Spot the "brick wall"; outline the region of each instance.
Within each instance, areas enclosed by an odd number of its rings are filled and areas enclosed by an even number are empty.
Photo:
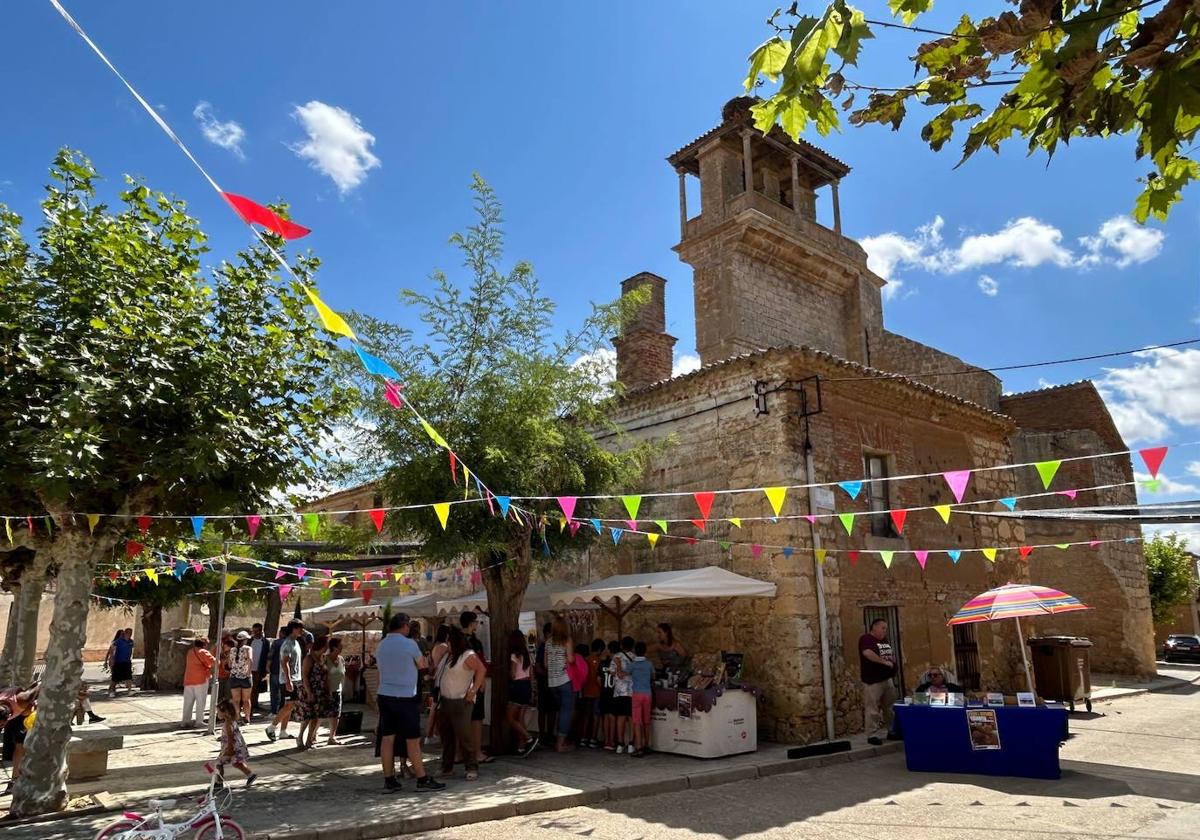
[[[880,369],[904,374],[931,386],[971,401],[981,406],[999,411],[1001,384],[998,378],[952,355],[883,329],[872,343],[869,364]],[[979,371],[968,375],[912,375],[934,370],[941,371]]]

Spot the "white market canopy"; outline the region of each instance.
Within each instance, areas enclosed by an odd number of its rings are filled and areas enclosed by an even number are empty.
[[[533,582],[527,587],[521,607],[521,612],[530,612],[549,611],[560,608],[558,604],[565,593],[573,589],[574,585],[566,582]],[[488,612],[488,598],[486,590],[482,590],[456,598],[438,600],[436,610],[440,613],[451,613],[471,611]],[[591,605],[577,605],[586,608],[596,608]]]
[[[330,625],[346,620],[350,620],[360,624],[366,624],[376,619],[382,612],[386,604],[390,603],[393,614],[403,612],[413,616],[432,616],[437,614],[438,595],[432,593],[410,595],[394,597],[387,601],[364,604],[361,597],[334,599],[318,607],[302,610],[303,619]]]

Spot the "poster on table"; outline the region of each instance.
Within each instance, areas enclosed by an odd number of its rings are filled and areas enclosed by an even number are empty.
[[[997,750],[1001,749],[996,711],[989,709],[973,709],[966,712],[967,721],[973,750]]]
[[[693,709],[693,697],[689,692],[681,691],[677,695],[677,712],[680,718],[691,718]]]

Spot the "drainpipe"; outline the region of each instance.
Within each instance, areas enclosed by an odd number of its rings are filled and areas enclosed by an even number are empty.
[[[822,678],[824,694],[826,733],[827,740],[834,741],[835,735],[832,675],[826,605],[824,587],[823,564],[818,560],[816,552],[821,546],[821,539],[814,522],[810,522],[810,534],[814,551],[812,556],[818,613],[821,654]],[[808,490],[809,515],[816,515],[816,505],[815,469],[811,443],[806,441],[805,451],[806,465],[806,481],[810,486]]]

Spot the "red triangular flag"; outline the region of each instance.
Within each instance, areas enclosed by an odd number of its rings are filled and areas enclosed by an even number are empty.
[[[690,545],[696,545],[698,541],[696,537],[685,537],[685,541]]]
[[[703,532],[706,531],[706,524],[704,520],[691,520],[692,524],[696,527]]]
[[[700,511],[702,520],[708,520],[712,505],[715,498],[715,493],[711,492],[696,492],[694,497]]]
[[[908,511],[903,509],[898,510],[893,510],[889,511],[890,516],[898,534],[902,534]]]
[[[118,579],[119,575],[118,571],[114,569],[108,572],[108,576],[110,580],[115,581]]]
[[[1146,448],[1138,451],[1149,471],[1152,478],[1156,478],[1160,467],[1168,451],[1168,447],[1163,446],[1161,447]]]
[[[857,564],[859,557],[859,551],[855,550],[851,550],[847,552],[847,557],[851,565],[854,566]]]
[[[355,580],[351,582],[352,591],[358,591],[361,587],[361,580]]]
[[[377,529],[377,532],[381,532],[384,523],[385,513],[385,509],[371,509],[369,514]]]
[[[456,486],[458,481],[457,470],[457,457],[453,451],[449,451],[449,459],[452,479]]]
[[[137,520],[139,531],[143,535],[147,533],[151,524],[151,518],[147,516],[140,516]]]
[[[145,547],[142,543],[131,541],[127,541],[126,546],[126,557],[130,559],[134,558],[141,554]]]
[[[1019,554],[1022,559],[1027,558],[1034,548],[1030,546],[1020,546],[1018,549]]]
[[[373,595],[374,590],[369,588],[362,590],[362,598],[364,604],[369,604]]]
[[[258,223],[288,240],[300,238],[310,233],[309,229],[284,219],[273,211],[247,198],[230,193],[221,193],[234,210],[246,223],[251,224]]]

